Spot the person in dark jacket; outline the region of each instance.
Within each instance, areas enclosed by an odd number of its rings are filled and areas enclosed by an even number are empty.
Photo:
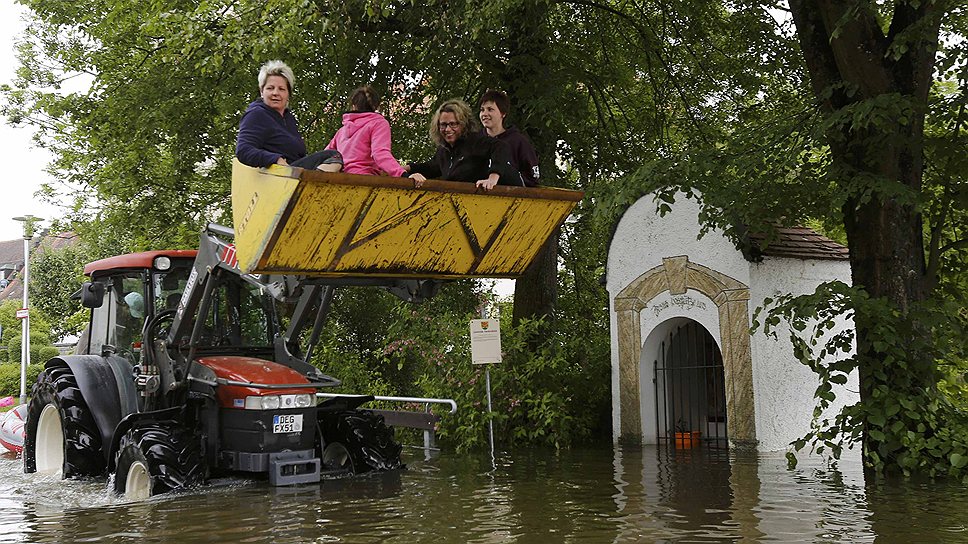
[[[430,161],[422,163],[412,163],[407,166],[407,170],[415,181],[415,186],[420,187],[427,178],[469,182],[474,183],[485,190],[489,190],[498,184],[522,186],[521,178],[511,165],[507,145],[480,132],[470,108],[463,100],[453,99],[445,102],[436,110],[429,127],[430,138],[438,147],[438,151]]]
[[[235,156],[244,164],[254,167],[267,167],[273,164],[296,166],[309,169],[317,168],[337,173],[342,167],[342,158],[336,150],[326,150],[307,155],[305,143],[298,129],[296,119],[288,108],[289,99],[294,85],[294,73],[284,62],[275,60],[265,63],[260,69],[258,80],[261,98],[250,103],[240,122]]]
[[[533,187],[538,185],[539,175],[538,157],[532,144],[526,135],[513,126],[505,125],[506,117],[510,110],[510,102],[506,93],[498,90],[489,90],[482,95],[479,104],[479,116],[485,132],[490,136],[498,139],[508,145],[510,156],[510,161],[513,167],[520,172],[522,180],[526,186]]]

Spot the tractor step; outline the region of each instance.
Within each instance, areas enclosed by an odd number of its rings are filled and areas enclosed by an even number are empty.
[[[321,477],[320,473],[321,467],[320,459],[312,456],[314,452],[310,450],[269,454],[269,480],[271,485],[278,486],[320,482]]]

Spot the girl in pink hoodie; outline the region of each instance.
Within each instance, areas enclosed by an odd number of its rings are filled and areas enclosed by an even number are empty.
[[[385,173],[397,177],[402,176],[406,171],[393,156],[390,150],[391,144],[391,128],[385,117],[376,111],[379,106],[380,97],[369,85],[354,90],[350,97],[350,112],[343,114],[343,124],[326,148],[339,151],[343,158],[343,172],[355,174],[378,175]]]

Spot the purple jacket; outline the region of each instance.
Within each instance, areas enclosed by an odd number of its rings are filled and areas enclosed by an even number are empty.
[[[390,150],[391,142],[391,132],[389,123],[383,115],[375,112],[348,112],[343,115],[343,124],[326,148],[338,150],[343,158],[343,172],[355,174],[380,175],[383,171],[391,176],[398,177],[404,174],[405,170],[393,156]]]
[[[254,167],[266,167],[277,162],[279,157],[284,157],[290,164],[306,155],[305,143],[298,130],[296,120],[288,108],[282,116],[259,99],[249,105],[240,122],[235,156],[244,164]]]
[[[506,144],[510,153],[510,162],[514,168],[518,170],[525,185],[531,187],[538,186],[539,172],[538,159],[534,148],[526,135],[513,126],[509,126],[500,134],[496,138]]]

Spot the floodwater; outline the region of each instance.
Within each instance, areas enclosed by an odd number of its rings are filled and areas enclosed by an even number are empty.
[[[334,480],[308,486],[275,489],[263,481],[225,479],[189,493],[156,497],[141,503],[127,503],[109,493],[107,481],[63,481],[51,476],[23,474],[20,460],[8,455],[0,459],[0,542],[233,543],[352,543],[385,542],[413,543],[696,542],[968,542],[968,486],[953,483],[900,480],[865,484],[857,458],[845,459],[833,468],[818,458],[802,459],[797,468],[788,471],[783,454],[749,454],[703,450],[679,451],[653,447],[623,448],[602,447],[563,451],[525,450],[496,456],[443,454],[425,461],[421,449],[407,452],[408,469],[400,472]]]

